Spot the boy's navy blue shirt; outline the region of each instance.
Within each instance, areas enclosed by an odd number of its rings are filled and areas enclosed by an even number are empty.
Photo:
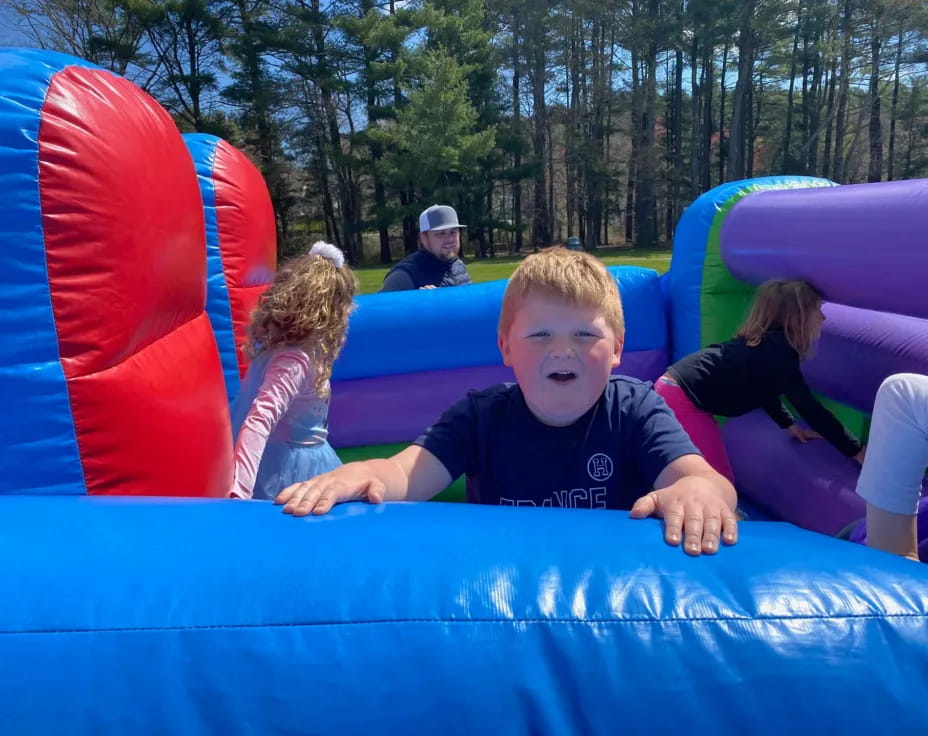
[[[675,458],[699,452],[651,384],[621,376],[611,376],[599,401],[571,426],[553,427],[543,424],[531,414],[518,384],[503,384],[470,393],[444,413],[442,417],[414,442],[438,457],[453,478],[467,474],[467,502],[487,504],[589,508],[630,509],[636,500],[650,491],[659,473]]]
[[[452,261],[442,261],[431,253],[421,248],[395,265],[387,274],[380,290],[382,292],[418,289],[428,285],[439,287],[458,286],[473,283],[463,262],[458,257]]]

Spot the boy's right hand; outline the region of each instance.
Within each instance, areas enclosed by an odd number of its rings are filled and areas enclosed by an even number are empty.
[[[385,495],[385,484],[371,473],[364,463],[349,463],[329,472],[315,477],[310,480],[287,486],[274,500],[275,504],[284,505],[283,512],[294,516],[319,515],[327,513],[335,504],[350,501],[365,500],[371,503],[382,503]]]

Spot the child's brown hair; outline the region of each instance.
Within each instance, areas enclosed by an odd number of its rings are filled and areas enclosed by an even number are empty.
[[[757,346],[767,330],[776,327],[783,329],[787,341],[801,357],[807,357],[819,336],[819,325],[813,318],[821,307],[822,295],[807,282],[796,280],[771,280],[762,284],[757,290],[750,312],[737,334],[745,339],[749,346]]]
[[[288,345],[297,345],[308,353],[315,364],[315,389],[320,392],[331,374],[333,363],[345,340],[348,319],[358,286],[355,275],[345,263],[340,250],[328,244],[316,243],[309,254],[291,259],[280,267],[271,285],[261,296],[252,315],[246,352],[252,357],[265,350]]]

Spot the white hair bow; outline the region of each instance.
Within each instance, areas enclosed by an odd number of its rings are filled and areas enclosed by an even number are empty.
[[[345,262],[345,258],[343,252],[335,245],[322,241],[318,241],[312,245],[309,255],[317,255],[332,261],[336,268],[341,268]]]

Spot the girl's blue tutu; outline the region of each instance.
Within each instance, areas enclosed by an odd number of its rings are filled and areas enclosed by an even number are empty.
[[[273,499],[285,488],[291,484],[308,480],[315,476],[337,468],[342,464],[330,444],[326,441],[312,445],[299,445],[281,441],[272,441],[267,444],[260,464],[254,490],[253,499]]]
[[[273,499],[287,486],[307,480],[336,468],[342,464],[327,440],[328,381],[321,395],[313,387],[311,366],[305,352],[292,346],[260,353],[250,364],[232,411],[232,423],[234,438],[237,444],[243,424],[254,406],[255,412],[251,441],[256,447],[262,431],[268,424],[272,426],[258,464],[252,495],[254,499]],[[286,385],[288,369],[292,370],[295,361],[302,364],[305,374],[297,392],[285,407],[274,402],[278,400],[273,389],[275,385]],[[269,385],[261,401],[255,404],[256,399],[266,379]],[[285,362],[289,369],[275,368],[273,362]],[[274,410],[285,412],[277,420],[271,420]],[[247,445],[243,455],[249,457]]]

